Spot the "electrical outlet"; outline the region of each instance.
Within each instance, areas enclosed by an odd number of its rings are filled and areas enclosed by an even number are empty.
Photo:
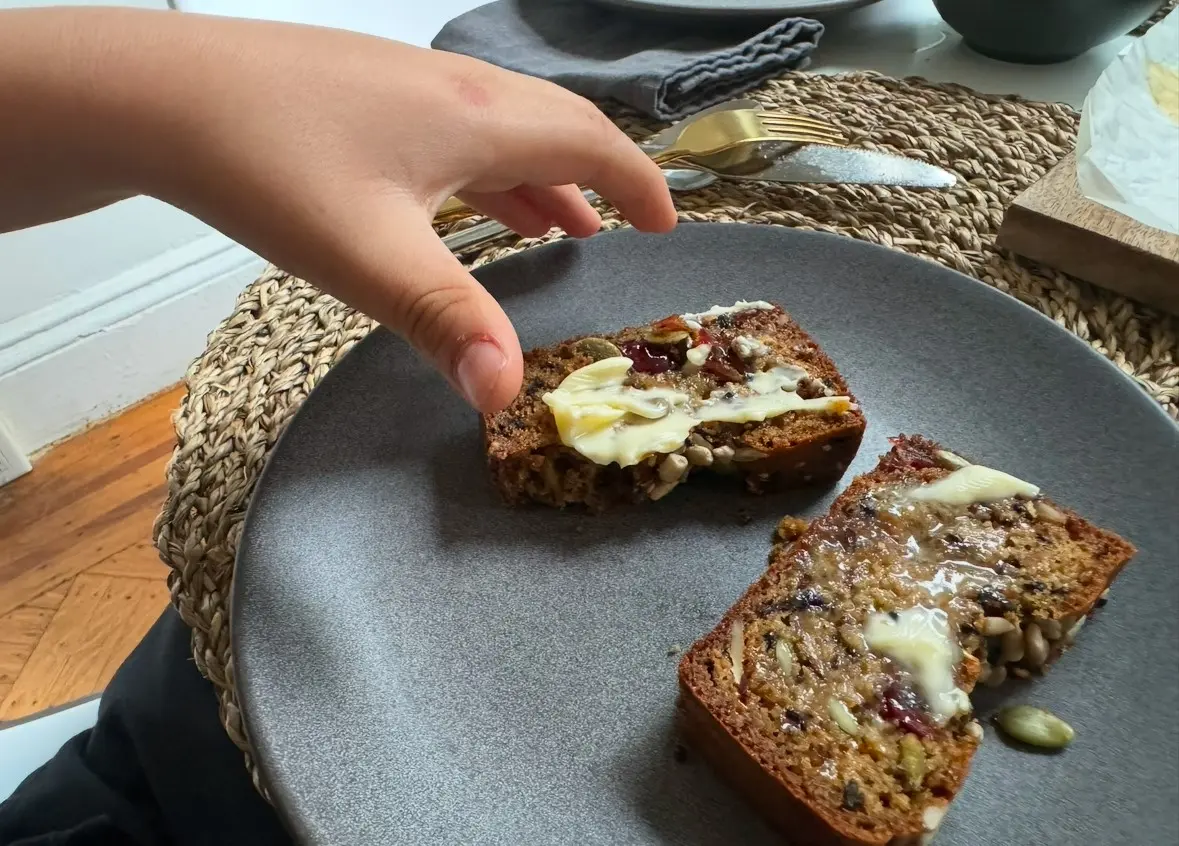
[[[0,486],[6,484],[27,473],[32,469],[27,456],[19,449],[9,434],[2,419],[0,421]]]

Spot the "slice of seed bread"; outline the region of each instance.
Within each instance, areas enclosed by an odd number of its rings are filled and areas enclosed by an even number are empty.
[[[774,487],[829,483],[841,477],[858,449],[865,426],[864,417],[832,361],[783,309],[758,301],[698,314],[677,315],[608,336],[576,338],[525,354],[524,390],[506,410],[482,417],[485,442],[493,482],[510,504],[532,501],[554,506],[582,504],[596,511],[617,503],[659,499],[699,469],[743,475],[750,490],[758,492]],[[778,413],[759,422],[701,422],[678,439],[626,466],[598,455],[593,460],[568,443],[549,404],[571,374],[599,361],[625,356],[634,364],[622,387],[636,398],[673,390],[689,403],[674,408],[706,409],[752,397],[757,376],[795,375],[771,386],[775,395],[787,392],[815,407]],[[614,430],[637,421],[632,414],[612,424]]]
[[[680,664],[680,713],[687,738],[759,809],[799,843],[898,846],[930,842],[949,803],[960,790],[983,731],[971,716],[966,695],[980,681],[991,684],[1041,671],[1068,647],[1110,583],[1135,551],[1131,544],[1041,497],[1034,486],[966,463],[925,438],[901,436],[872,472],[856,478],[825,515],[804,528],[785,521],[765,572],[711,632],[693,646]]]

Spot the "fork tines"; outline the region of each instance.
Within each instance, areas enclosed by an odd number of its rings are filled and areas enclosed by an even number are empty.
[[[847,144],[845,135],[837,127],[823,120],[779,110],[758,112],[757,117],[765,128],[792,140],[807,141],[839,145]]]

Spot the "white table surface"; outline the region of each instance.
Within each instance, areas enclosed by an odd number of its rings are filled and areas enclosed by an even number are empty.
[[[956,34],[942,22],[931,0],[884,0],[828,21],[828,30],[821,43],[812,69],[826,73],[866,68],[899,77],[918,75],[935,81],[956,82],[989,93],[1018,94],[1031,99],[1066,102],[1078,108],[1101,71],[1131,39],[1125,36],[1111,41],[1070,62],[1045,66],[1014,65],[987,59],[966,48]],[[424,2],[376,0],[175,0],[175,6],[185,11],[262,18],[348,28],[426,47],[445,21],[482,4],[479,0],[428,0]]]
[[[812,69],[822,72],[868,69],[899,77],[918,75],[936,81],[960,83],[988,93],[1021,95],[1031,99],[1066,102],[1078,108],[1103,68],[1132,40],[1126,36],[1103,45],[1068,63],[1046,66],[1020,66],[987,59],[966,48],[959,37],[942,22],[930,0],[884,0],[830,21]],[[288,21],[352,29],[425,47],[446,21],[481,4],[478,0],[428,0],[419,3],[402,0],[198,0],[175,0],[175,5],[184,11]],[[0,732],[0,800],[26,775],[46,760],[71,735],[92,724],[97,704],[93,703]]]

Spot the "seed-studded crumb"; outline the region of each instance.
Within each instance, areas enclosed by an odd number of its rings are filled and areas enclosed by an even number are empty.
[[[829,483],[841,477],[857,451],[866,424],[863,416],[836,366],[786,312],[777,307],[702,318],[699,327],[689,327],[678,315],[606,336],[577,338],[526,353],[523,391],[505,411],[482,417],[485,442],[493,482],[509,503],[533,501],[556,506],[582,504],[596,511],[620,502],[660,499],[694,473],[705,471],[743,476],[749,491],[762,492],[772,488]],[[651,455],[636,465],[596,464],[562,442],[552,412],[542,399],[575,370],[618,353],[631,358],[635,364],[626,384],[636,388],[672,388],[701,401],[729,389],[741,391],[748,376],[779,366],[797,367],[807,372],[796,389],[799,397],[847,396],[852,407],[839,411],[790,411],[759,423],[701,423],[674,455]],[[707,345],[711,351],[702,365],[690,361],[689,350]]]
[[[1070,646],[1082,622],[1134,550],[1129,543],[1046,499],[1015,496],[984,504],[954,505],[911,499],[911,491],[952,473],[943,449],[921,437],[901,437],[872,473],[857,478],[826,514],[796,536],[790,522],[773,548],[768,569],[710,633],[687,652],[680,666],[682,716],[687,734],[770,818],[810,843],[891,844],[918,843],[930,833],[961,786],[983,732],[965,706],[946,715],[936,713],[914,668],[867,645],[869,618],[898,621],[915,611],[944,622],[947,646],[956,652],[951,684],[966,694],[981,680],[997,685],[1009,676],[1033,676]]]

